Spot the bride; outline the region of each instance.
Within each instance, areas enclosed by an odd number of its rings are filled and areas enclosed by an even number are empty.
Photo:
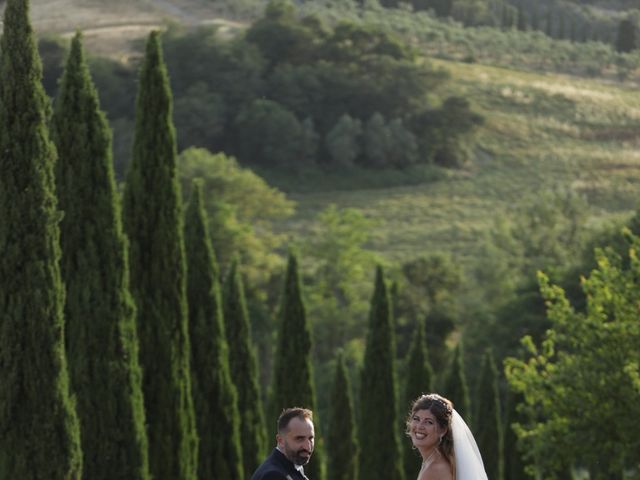
[[[481,456],[472,434],[464,421],[454,409],[451,402],[447,399],[437,394],[421,395],[413,404],[410,416],[407,421],[407,434],[411,439],[414,446],[421,454],[423,461],[417,480],[487,480]]]

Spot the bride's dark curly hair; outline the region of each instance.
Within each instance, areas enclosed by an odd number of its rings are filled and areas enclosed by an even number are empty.
[[[412,417],[417,411],[424,410],[428,410],[433,414],[441,428],[446,429],[446,433],[442,437],[439,446],[440,451],[449,461],[452,466],[456,464],[454,463],[453,438],[451,424],[453,409],[453,405],[451,401],[435,393],[422,395],[415,400],[412,405],[410,414],[407,420],[407,433],[409,428]]]

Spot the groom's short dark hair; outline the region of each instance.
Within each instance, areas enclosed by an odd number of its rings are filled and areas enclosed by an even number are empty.
[[[289,422],[294,418],[298,418],[302,420],[308,419],[312,421],[313,419],[313,414],[311,410],[305,408],[297,407],[284,409],[280,415],[277,422],[278,433],[285,433],[288,429]]]

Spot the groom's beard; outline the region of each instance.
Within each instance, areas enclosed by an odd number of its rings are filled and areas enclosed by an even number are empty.
[[[285,456],[296,465],[305,465],[309,462],[312,452],[306,449],[292,450],[289,446],[285,441],[284,450]]]

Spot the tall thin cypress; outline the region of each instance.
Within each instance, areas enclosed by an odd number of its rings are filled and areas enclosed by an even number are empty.
[[[29,18],[29,4],[27,0],[7,0],[4,13],[4,29],[0,45],[0,198],[0,342],[0,477],[4,479],[41,479],[64,480],[81,478],[82,463],[79,434],[79,423],[75,408],[70,398],[67,362],[64,350],[64,291],[60,270],[59,222],[61,217],[55,195],[54,166],[57,154],[47,131],[47,113],[50,107],[41,83],[42,68]]]
[[[525,471],[525,463],[523,459],[523,453],[519,448],[517,435],[513,427],[514,424],[524,422],[523,416],[518,410],[518,406],[523,400],[522,396],[513,392],[509,392],[507,396],[505,421],[504,428],[504,478],[508,480],[530,480],[531,477]]]
[[[359,409],[361,413],[359,431],[361,452],[375,452],[370,455],[361,455],[359,465],[359,478],[363,480],[404,480],[404,473],[399,436],[402,426],[396,414],[396,382],[394,365],[395,353],[395,345],[389,296],[382,268],[378,267],[376,272],[375,287],[371,302],[369,322],[361,381],[360,404]]]
[[[262,461],[265,454],[266,444],[266,435],[263,410],[261,402],[256,355],[252,345],[249,318],[245,297],[243,283],[238,268],[238,261],[234,257],[224,285],[223,307],[225,326],[225,331],[229,349],[229,361],[231,376],[238,391],[238,405],[240,417],[240,435],[243,469],[247,479]]]
[[[56,166],[56,178],[60,208],[64,211],[61,229],[62,260],[61,269],[67,292],[65,307],[66,323],[66,344],[71,384],[76,395],[83,455],[83,478],[94,480],[127,479],[149,479],[147,442],[142,392],[142,378],[139,364],[135,308],[130,294],[127,249],[122,225],[119,199],[115,185],[111,148],[111,136],[105,116],[99,109],[98,97],[83,55],[80,33],[72,39],[70,54],[62,77],[51,123],[51,133],[60,157]]]
[[[192,389],[199,440],[199,451],[198,478],[240,480],[244,477],[241,459],[238,402],[237,392],[230,375],[228,349],[225,335],[218,277],[219,273],[209,235],[199,183],[194,182],[189,206],[186,211],[185,230],[185,243],[187,258],[187,285],[191,347]]]
[[[327,434],[327,443],[328,477],[332,480],[352,480],[358,478],[357,472],[358,466],[358,446],[356,438],[355,421],[351,392],[351,388],[342,353],[339,353],[332,387],[328,429]]]
[[[277,345],[275,354],[271,405],[274,416],[284,408],[296,406],[315,410],[315,394],[313,382],[311,359],[311,335],[306,316],[298,273],[297,260],[295,254],[289,254],[281,306]],[[316,431],[316,448],[311,461],[305,469],[309,477],[315,479],[322,479],[322,455],[318,432],[318,421],[315,417]]]
[[[465,373],[463,358],[463,350],[462,345],[460,342],[456,347],[449,370],[445,379],[444,395],[452,401],[456,410],[465,420],[468,424],[472,424],[471,420],[471,409],[468,385]]]
[[[190,480],[196,478],[198,445],[190,379],[190,349],[186,295],[186,268],[184,247],[182,209],[176,166],[176,142],[172,118],[172,99],[165,65],[163,61],[158,32],[152,32],[147,43],[145,59],[141,70],[136,109],[136,119],[132,160],[128,174],[124,196],[124,225],[130,241],[131,286],[138,309],[138,322],[140,342],[140,357],[143,370],[143,392],[148,425],[149,461],[153,479]]]
[[[418,322],[418,326],[415,334],[406,364],[406,369],[403,407],[409,412],[412,402],[422,394],[432,392],[433,371],[429,362],[425,335],[424,322]],[[409,439],[405,439],[403,443],[405,478],[410,479],[417,476],[420,468],[421,459],[419,454],[413,447]]]
[[[504,452],[501,403],[499,395],[498,380],[498,373],[493,356],[489,349],[484,355],[480,374],[478,381],[475,399],[474,422],[474,434],[483,459],[485,470],[489,478],[499,480],[504,479]]]

